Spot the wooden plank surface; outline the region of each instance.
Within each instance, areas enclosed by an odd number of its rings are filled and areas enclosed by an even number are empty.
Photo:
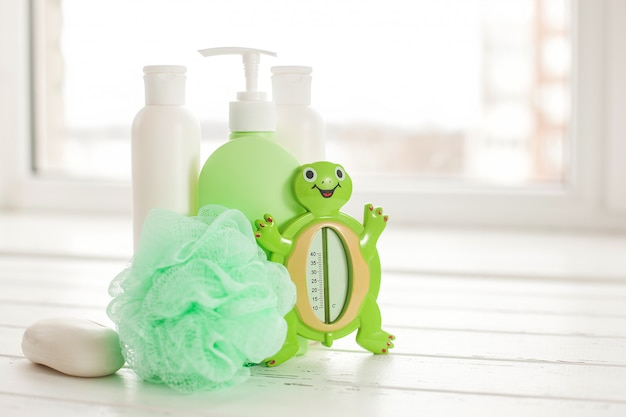
[[[276,368],[252,367],[252,377],[244,384],[216,392],[183,395],[162,386],[144,383],[127,367],[110,377],[91,379],[72,378],[31,363],[22,356],[20,344],[24,329],[38,319],[59,316],[85,317],[111,326],[105,310],[110,298],[106,292],[110,281],[128,262],[122,257],[49,256],[0,253],[0,408],[3,416],[112,416],[131,415],[248,416],[257,415],[317,417],[321,414],[348,416],[503,416],[626,416],[626,283],[613,273],[608,280],[580,274],[573,279],[537,275],[464,273],[386,268],[379,300],[386,329],[397,336],[396,347],[389,356],[375,356],[361,350],[351,334],[328,348],[313,343],[308,353]]]
[[[318,416],[322,413],[334,416],[413,416],[422,414],[431,416],[460,415],[501,416],[503,411],[508,416],[596,416],[622,416],[626,408],[622,402],[574,400],[516,395],[510,396],[444,391],[434,389],[416,390],[404,387],[356,385],[344,380],[330,379],[321,380],[295,375],[267,376],[255,375],[246,383],[225,390],[191,395],[182,395],[161,386],[144,384],[131,372],[124,370],[112,377],[86,380],[66,378],[46,369],[18,359],[8,366],[1,361],[0,372],[18,382],[10,387],[15,408],[22,407],[25,411],[22,415],[32,415],[30,405],[34,399],[41,409],[48,407],[46,415],[133,415],[256,416],[260,415],[285,416]],[[318,370],[321,364],[317,360],[310,365]],[[291,370],[295,372],[307,371],[301,368]]]

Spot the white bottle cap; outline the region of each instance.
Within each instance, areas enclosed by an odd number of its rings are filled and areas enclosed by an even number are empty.
[[[257,90],[258,68],[261,54],[276,56],[275,52],[243,47],[221,47],[204,49],[199,51],[204,57],[220,55],[236,54],[241,55],[244,66],[244,73],[246,81],[246,90],[237,93],[237,102],[230,102],[229,113],[229,127],[232,132],[275,131],[275,107],[273,102],[266,101],[267,97],[266,93]]]
[[[307,66],[275,66],[271,68],[272,76],[272,85],[273,99],[276,104],[288,104],[311,105],[311,76],[312,68]]]
[[[185,105],[185,95],[186,67],[178,65],[153,65],[144,67],[145,101],[145,105]]]

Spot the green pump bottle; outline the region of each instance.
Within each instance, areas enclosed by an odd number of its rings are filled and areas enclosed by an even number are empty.
[[[246,90],[237,94],[237,101],[229,103],[229,127],[231,132],[229,141],[220,147],[206,160],[199,177],[199,206],[216,204],[240,210],[251,223],[266,213],[272,213],[278,222],[284,223],[305,212],[294,197],[290,181],[300,165],[299,161],[276,141],[274,134],[275,126],[275,104],[266,100],[266,94],[257,90],[258,67],[261,54],[276,56],[273,52],[249,48],[233,47],[203,49],[199,51],[204,57],[231,54],[242,55],[246,80]]]

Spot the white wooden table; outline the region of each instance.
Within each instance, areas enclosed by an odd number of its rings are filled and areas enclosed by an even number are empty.
[[[379,243],[384,270],[380,299],[385,329],[397,335],[396,346],[388,356],[373,356],[357,346],[352,335],[336,342],[331,349],[314,344],[308,354],[275,368],[255,366],[248,382],[220,391],[183,395],[166,387],[142,382],[129,368],[109,377],[92,379],[73,378],[31,363],[23,357],[20,345],[24,329],[38,319],[61,316],[84,317],[111,325],[105,313],[108,282],[128,263],[130,226],[127,220],[0,214],[0,415],[5,416],[291,416],[615,416],[626,417],[626,236],[439,230],[387,230]]]

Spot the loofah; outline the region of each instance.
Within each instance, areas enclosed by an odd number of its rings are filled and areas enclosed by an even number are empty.
[[[265,254],[257,245],[250,223],[241,212],[217,206],[206,206],[194,217],[187,217],[163,210],[152,210],[146,218],[136,253],[131,266],[115,277],[108,290],[113,298],[106,312],[117,326],[123,355],[129,366],[144,380],[165,384],[184,392],[215,389],[243,381],[249,374],[248,364],[261,362],[279,351],[285,339],[287,328],[284,316],[295,304],[295,289],[287,271],[282,265],[268,261]]]

